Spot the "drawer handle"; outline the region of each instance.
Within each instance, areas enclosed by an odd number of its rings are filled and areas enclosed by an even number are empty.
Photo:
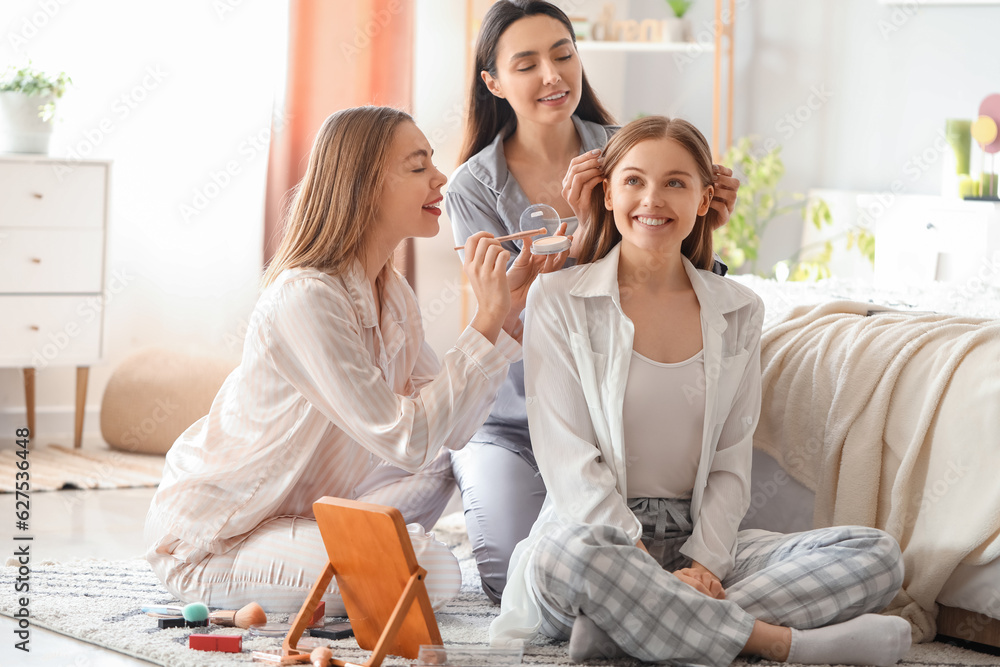
[[[30,324],[29,329],[36,332],[40,330],[40,328],[36,325],[31,325]]]
[[[41,199],[43,198],[43,194],[39,193],[32,193],[32,196],[37,199]]]
[[[42,260],[39,258],[33,258],[35,257],[31,258],[31,262],[36,264],[40,264]]]

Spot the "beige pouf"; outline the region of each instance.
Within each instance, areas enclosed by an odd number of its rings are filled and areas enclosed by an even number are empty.
[[[140,351],[125,359],[113,373],[106,387],[101,404],[101,429],[104,439],[112,448],[133,452],[152,454],[165,454],[179,435],[196,421],[207,414],[215,397],[226,378],[237,365],[234,361],[208,357],[196,357],[165,349],[154,348]]]

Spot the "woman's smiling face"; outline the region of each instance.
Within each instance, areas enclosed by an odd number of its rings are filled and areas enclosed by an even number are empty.
[[[496,52],[496,78],[484,71],[481,75],[492,93],[507,100],[520,121],[529,120],[543,124],[556,123],[567,120],[580,102],[583,70],[570,33],[559,20],[545,15],[534,15],[517,20],[504,31],[498,42]]]
[[[679,143],[672,139],[646,139],[636,144],[627,152],[604,182],[605,207],[614,212],[615,224],[624,242],[649,252],[680,252],[681,244],[693,230],[697,216],[708,213],[713,191],[711,184],[702,184],[695,158]]]
[[[390,148],[383,192],[379,202],[379,210],[376,232],[391,249],[402,240],[411,237],[427,238],[436,235],[439,228],[438,219],[441,213],[442,188],[448,179],[432,163],[433,151],[425,136],[413,122],[402,122],[397,128]]]

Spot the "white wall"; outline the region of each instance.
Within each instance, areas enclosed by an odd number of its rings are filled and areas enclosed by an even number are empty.
[[[415,9],[414,105],[413,114],[415,121],[427,137],[435,152],[433,162],[449,177],[457,166],[464,124],[467,60],[465,0],[416,0]],[[416,239],[417,290],[427,339],[440,357],[453,345],[461,330],[462,277],[460,261],[454,247],[451,225],[446,213],[441,216],[440,231],[434,239]],[[475,302],[470,293],[467,303],[473,309]]]
[[[1000,60],[996,48],[996,35],[1000,25],[1000,6],[882,5],[873,0],[839,0],[835,2],[797,2],[793,0],[755,0],[752,11],[742,15],[750,20],[740,23],[736,39],[750,43],[740,75],[748,83],[744,96],[738,96],[736,108],[743,130],[774,138],[782,144],[787,173],[784,185],[789,189],[825,188],[933,195],[941,194],[942,144],[937,134],[944,129],[945,118],[976,118],[981,99],[1000,90]],[[761,266],[767,266],[797,249],[802,221],[792,218],[776,223],[765,238]],[[807,108],[814,90],[821,90],[826,101]],[[789,121],[788,114],[798,115],[801,120]]]
[[[245,320],[255,303],[262,260],[263,197],[273,94],[285,70],[286,2],[251,3],[240,0],[179,0],[168,3],[139,3],[126,0],[5,0],[0,6],[0,66],[31,58],[39,68],[70,73],[75,83],[62,102],[51,151],[53,157],[83,156],[113,160],[108,250],[107,281],[117,274],[125,287],[110,297],[106,305],[105,360],[91,369],[86,433],[98,433],[97,412],[107,379],[118,362],[139,347],[164,346],[187,352],[238,359]],[[71,431],[75,373],[54,361],[37,375],[38,437],[43,440],[63,439]],[[0,437],[6,437],[9,423],[23,424],[23,387],[20,372],[4,368],[0,375]]]
[[[814,188],[939,195],[942,169],[940,132],[946,118],[975,118],[981,99],[1000,90],[1000,57],[996,49],[996,35],[1000,27],[1000,6],[886,5],[873,0],[828,0],[820,3],[789,0],[737,0],[735,50],[734,137],[753,134],[781,145],[787,171],[781,189],[802,192]],[[707,53],[682,64],[671,54],[632,54],[612,57],[585,55],[589,76],[597,91],[613,101],[620,121],[632,120],[639,112],[684,116],[711,136],[712,54]],[[774,222],[764,240],[759,268],[764,268],[798,249],[803,222],[795,215]],[[618,18],[659,18],[668,15],[664,0],[632,0],[617,4]],[[697,34],[711,35],[715,3],[703,0],[694,4],[688,13]],[[602,3],[576,0],[587,16],[597,17]]]

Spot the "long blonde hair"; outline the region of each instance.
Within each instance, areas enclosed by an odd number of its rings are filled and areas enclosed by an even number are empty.
[[[403,111],[388,107],[364,106],[337,111],[324,121],[313,143],[305,176],[297,186],[285,222],[283,240],[263,276],[262,285],[267,288],[286,268],[311,267],[336,275],[343,272],[352,261],[363,256],[371,236],[370,231],[377,217],[379,199],[384,187],[389,152],[396,129],[402,122],[413,122],[412,117]]]
[[[603,175],[608,179],[616,166],[632,147],[645,140],[670,138],[682,145],[695,160],[702,187],[713,184],[713,171],[711,153],[707,140],[691,123],[681,119],[672,119],[661,116],[647,116],[631,122],[619,130],[609,141],[604,150]],[[590,222],[582,242],[578,263],[588,263],[603,258],[622,238],[615,224],[613,212],[605,208],[605,191],[602,183],[593,188],[590,204]],[[681,252],[696,268],[710,270],[714,263],[712,232],[716,226],[717,210],[710,208],[705,215],[697,217],[692,231],[682,243]]]

